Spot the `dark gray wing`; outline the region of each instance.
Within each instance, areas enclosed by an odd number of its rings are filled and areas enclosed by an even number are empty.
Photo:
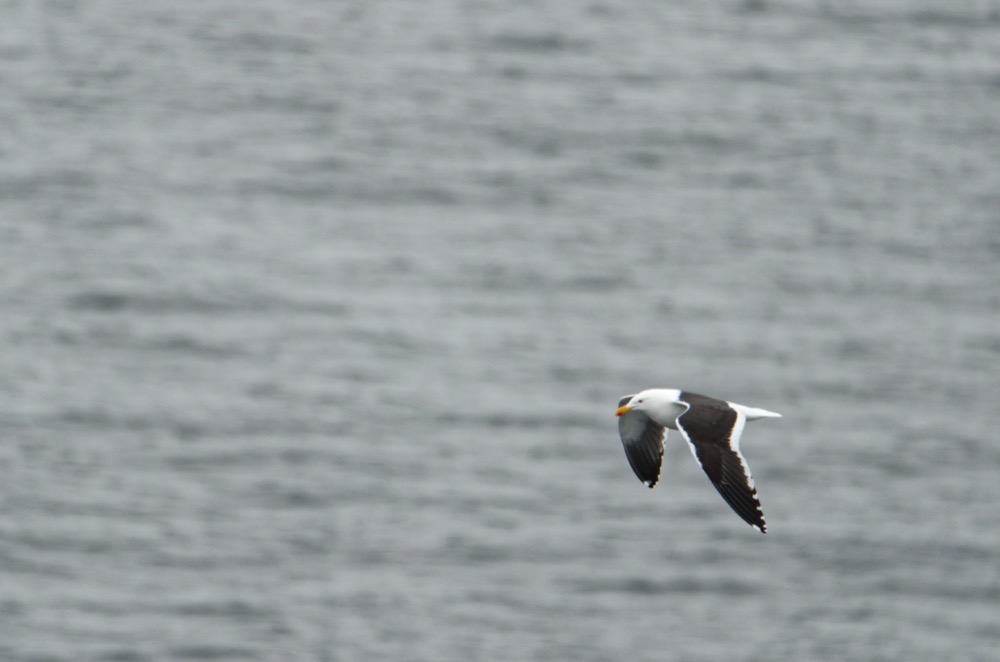
[[[727,404],[706,397],[704,402],[692,397],[688,410],[677,418],[677,427],[689,443],[696,458],[721,496],[743,520],[765,533],[766,525],[762,510],[748,465],[739,450],[739,442],[746,420],[745,416],[730,408]]]
[[[652,489],[658,481],[662,462],[665,433],[665,428],[656,423],[645,414],[639,411],[632,411],[619,417],[618,422],[619,431],[626,455],[630,465],[639,479]],[[625,405],[633,396],[626,396],[619,401],[619,407]]]

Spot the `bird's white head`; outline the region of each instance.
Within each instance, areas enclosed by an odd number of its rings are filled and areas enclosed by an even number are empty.
[[[643,412],[648,416],[662,425],[672,427],[675,419],[687,409],[687,405],[679,403],[680,391],[676,389],[656,389],[644,390],[632,396],[630,400],[616,410],[616,416],[622,416],[632,411],[638,411]]]
[[[647,403],[647,399],[643,393],[638,393],[631,398],[626,404],[618,408],[616,412],[616,416],[621,416],[632,411],[643,411],[645,408]]]

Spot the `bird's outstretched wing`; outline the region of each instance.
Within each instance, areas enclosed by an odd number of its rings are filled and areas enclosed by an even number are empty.
[[[629,464],[639,479],[651,488],[655,486],[659,478],[662,462],[665,435],[666,429],[655,422],[645,414],[639,411],[632,411],[621,415],[618,419],[619,432]],[[633,396],[625,396],[619,402],[619,407],[625,405]]]
[[[742,519],[762,532],[766,533],[766,524],[748,464],[739,449],[739,441],[746,422],[745,415],[728,407],[716,406],[706,398],[706,402],[688,402],[689,409],[677,418],[677,427],[688,442],[695,457],[721,496]]]

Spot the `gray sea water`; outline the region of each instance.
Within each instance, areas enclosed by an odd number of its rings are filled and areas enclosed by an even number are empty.
[[[3,0],[0,15],[0,659],[14,661],[299,660],[637,660],[997,660],[1000,631],[1000,2],[883,0],[426,2]],[[722,502],[675,434],[669,439],[661,485],[649,491],[630,472],[615,431],[617,398],[651,386],[682,388],[781,412],[785,418],[748,424],[743,442],[769,525],[766,537],[747,526]]]

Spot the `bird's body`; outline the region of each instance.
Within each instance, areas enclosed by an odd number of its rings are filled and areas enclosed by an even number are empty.
[[[740,438],[746,421],[764,418],[781,418],[780,414],[762,409],[750,407],[676,389],[649,389],[621,399],[616,413],[619,418],[619,431],[628,461],[638,477],[651,488],[655,486],[659,477],[667,428],[679,431],[688,443],[692,453],[722,497],[747,523],[765,533],[766,525],[749,468],[739,449]]]

